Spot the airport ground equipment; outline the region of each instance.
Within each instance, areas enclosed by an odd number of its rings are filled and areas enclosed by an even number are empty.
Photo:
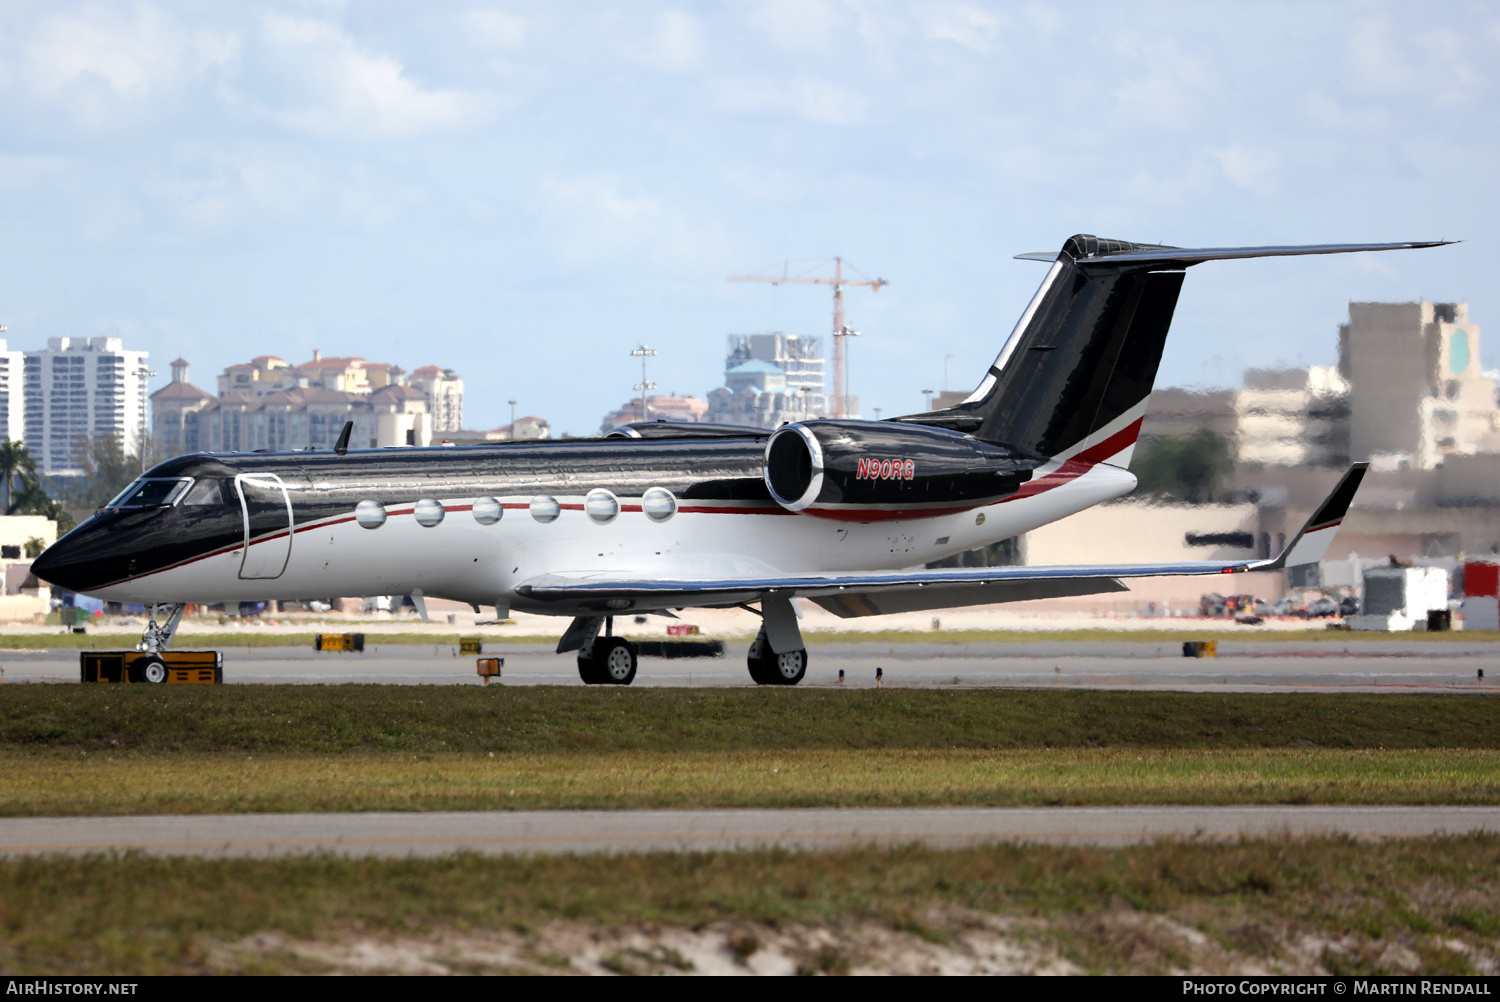
[[[314,636],[314,650],[321,651],[364,652],[365,635],[361,633],[347,633],[345,634],[319,634]]]
[[[462,655],[478,655],[483,653],[483,643],[482,638],[478,637],[460,637],[459,653]]]
[[[1429,621],[1429,611],[1448,611],[1449,583],[1447,570],[1437,567],[1377,567],[1366,570],[1363,577],[1362,614],[1345,618],[1350,630],[1395,631],[1409,631]]]
[[[1462,603],[1465,630],[1500,631],[1500,563],[1489,561],[1468,561],[1464,568],[1464,595]]]
[[[493,658],[477,658],[477,673],[482,679],[485,685],[489,685],[491,678],[497,678],[501,676],[504,663],[504,658],[491,657]]]
[[[1188,641],[1183,643],[1183,656],[1191,658],[1217,658],[1217,641]]]
[[[223,682],[222,655],[215,651],[85,651],[80,654],[81,681],[152,684],[218,684]]]

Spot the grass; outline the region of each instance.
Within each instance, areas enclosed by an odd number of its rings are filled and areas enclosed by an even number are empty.
[[[0,815],[36,815],[344,810],[1168,803],[1500,803],[1500,719],[1489,696],[1454,695],[1142,693],[1109,691],[668,689],[333,686],[7,686],[0,690]]]
[[[968,750],[858,750],[833,751],[645,752],[522,754],[261,754],[28,752],[7,754],[0,782],[0,816],[31,816],[359,811],[694,808],[1094,805],[1127,804],[1500,804],[1500,751],[1273,749],[1234,751],[1164,749]]]
[[[1014,749],[1113,748],[1236,749],[1269,748],[1500,749],[1500,715],[1491,696],[1458,694],[1275,694],[956,689],[629,689],[551,686],[350,686],[118,686],[6,685],[0,689],[0,750],[57,749],[219,753],[560,753],[792,751],[819,749]]]
[[[168,859],[141,857],[42,858],[0,863],[0,968],[30,974],[163,974],[223,971],[294,972],[327,968],[288,949],[251,950],[246,937],[279,935],[301,941],[432,939],[499,934],[536,940],[551,922],[701,928],[717,922],[752,923],[771,930],[804,924],[833,929],[862,920],[941,942],[998,915],[1087,971],[1164,974],[1186,961],[1201,969],[1226,951],[1272,960],[1294,948],[1329,970],[1344,971],[1473,973],[1472,957],[1494,949],[1492,931],[1500,920],[1500,838],[1472,836],[1365,844],[1339,839],[1265,840],[1227,844],[1161,843],[1114,850],[1002,846],[943,851],[913,847],[815,853],[767,852],[381,860],[316,856],[273,861]],[[834,952],[808,966],[841,971],[859,959]],[[1180,930],[1201,944],[1189,951]]]

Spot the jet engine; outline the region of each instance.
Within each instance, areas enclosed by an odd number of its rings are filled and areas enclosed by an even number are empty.
[[[1030,477],[1039,460],[1022,456],[1003,445],[984,441],[947,429],[883,422],[821,420],[789,424],[777,430],[766,443],[764,479],[772,497],[786,509],[818,516],[863,521],[923,517],[990,503],[1015,493]]]

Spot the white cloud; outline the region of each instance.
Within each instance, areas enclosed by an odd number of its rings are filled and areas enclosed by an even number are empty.
[[[52,14],[41,19],[23,46],[23,70],[17,78],[43,94],[65,101],[76,115],[95,124],[106,124],[123,101],[139,107],[183,86],[204,72],[233,60],[239,47],[234,34],[204,30],[187,30],[152,5],[138,4],[134,6],[88,6],[73,12]]]
[[[1002,21],[996,14],[977,5],[966,3],[929,3],[915,9],[913,13],[921,26],[924,36],[930,40],[951,42],[982,54],[992,52],[1000,32]]]
[[[1347,58],[1356,87],[1368,93],[1419,97],[1441,104],[1453,104],[1472,100],[1483,86],[1484,78],[1465,56],[1463,38],[1458,32],[1440,27],[1416,32],[1403,32],[1393,26],[1385,14],[1361,18],[1351,29],[1347,43]]]
[[[688,14],[676,11],[659,13],[655,20],[655,36],[647,56],[649,62],[663,69],[682,71],[694,69],[700,64],[702,53],[702,42],[698,21]]]
[[[1135,120],[1165,128],[1180,129],[1190,126],[1196,118],[1202,99],[1216,88],[1217,79],[1205,58],[1182,52],[1171,39],[1146,46],[1126,46],[1126,54],[1140,65],[1128,72],[1128,79],[1113,91],[1123,112]]]
[[[488,46],[510,50],[519,50],[525,42],[528,24],[521,18],[501,11],[489,10],[474,10],[464,15],[462,21],[473,39]]]
[[[485,97],[460,90],[425,90],[410,78],[396,58],[368,51],[339,29],[323,21],[275,15],[265,18],[265,39],[277,56],[292,97],[283,106],[265,112],[272,120],[287,127],[317,136],[377,139],[401,139],[468,127],[482,119],[492,103]]]
[[[822,0],[766,0],[751,18],[778,48],[794,51],[821,50],[831,44],[839,19],[839,12],[833,5]]]
[[[866,101],[855,93],[823,80],[812,78],[784,82],[768,83],[761,80],[728,82],[721,85],[718,96],[718,104],[728,112],[777,115],[788,114],[805,121],[823,124],[852,124],[865,120]]]
[[[1280,157],[1271,150],[1248,147],[1236,144],[1226,149],[1210,151],[1219,163],[1224,176],[1230,183],[1246,191],[1262,196],[1272,194],[1276,189],[1276,171],[1280,164]]]

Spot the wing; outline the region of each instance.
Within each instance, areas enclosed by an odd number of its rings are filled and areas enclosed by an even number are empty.
[[[1349,507],[1369,464],[1353,465],[1304,526],[1275,558],[1245,561],[1203,561],[1150,564],[1007,567],[852,573],[824,573],[716,578],[631,578],[605,572],[553,573],[532,578],[515,588],[519,595],[543,602],[576,603],[579,612],[597,613],[691,606],[730,606],[758,601],[769,595],[809,599],[844,618],[891,613],[1125,591],[1127,578],[1216,575],[1278,570],[1321,560]]]

